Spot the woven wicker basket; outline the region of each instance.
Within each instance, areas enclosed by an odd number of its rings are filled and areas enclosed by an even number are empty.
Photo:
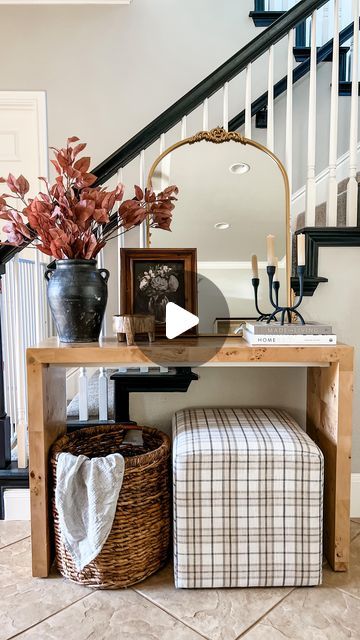
[[[78,572],[69,553],[63,543],[60,532],[58,514],[55,506],[54,491],[52,504],[54,521],[54,531],[57,567],[63,576],[77,583],[98,588],[119,588],[126,587],[141,581],[158,570],[165,562],[168,555],[170,539],[170,484],[169,480],[170,442],[168,436],[156,429],[145,427],[114,425],[101,425],[80,430],[62,437],[53,445],[50,457],[53,481],[55,491],[57,457],[62,452],[69,452],[76,456],[82,454],[92,458],[119,452],[125,457],[125,471],[112,529],[99,555],[80,572]],[[123,444],[123,440],[129,429],[142,430],[144,447]]]

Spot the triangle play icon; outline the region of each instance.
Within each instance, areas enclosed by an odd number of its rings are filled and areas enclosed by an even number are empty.
[[[173,339],[199,324],[199,319],[198,317],[172,302],[169,302],[166,306],[166,337],[169,339]]]

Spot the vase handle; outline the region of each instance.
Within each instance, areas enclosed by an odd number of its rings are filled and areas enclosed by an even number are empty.
[[[104,279],[105,283],[107,283],[110,275],[109,271],[106,269],[100,269],[98,270],[103,279]]]
[[[51,276],[53,275],[54,269],[46,269],[44,275],[46,280],[49,282]]]

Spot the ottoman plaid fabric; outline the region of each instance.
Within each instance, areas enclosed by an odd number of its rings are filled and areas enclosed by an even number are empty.
[[[279,586],[307,586],[320,584],[322,575],[323,477],[323,455],[317,446],[286,412],[272,409],[188,409],[177,412],[173,419],[174,545],[175,585],[180,588],[203,588]]]

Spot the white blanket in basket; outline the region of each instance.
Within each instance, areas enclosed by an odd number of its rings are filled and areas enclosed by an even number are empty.
[[[83,455],[75,456],[69,453],[61,453],[57,460],[55,502],[58,513],[61,533],[64,543],[73,558],[76,568],[80,571],[99,554],[111,530],[116,510],[119,493],[122,485],[125,466],[124,457],[118,453],[91,459]]]

